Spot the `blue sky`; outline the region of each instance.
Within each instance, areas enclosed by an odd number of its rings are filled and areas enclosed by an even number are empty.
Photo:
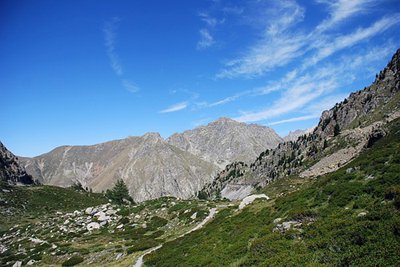
[[[400,44],[400,5],[398,0],[347,0],[217,1],[156,1],[148,0],[126,1],[15,1],[3,0],[0,4],[0,81],[1,98],[0,139],[16,155],[31,156],[41,154],[61,145],[91,144],[151,132],[160,132],[163,137],[207,123],[223,116],[246,122],[270,126],[283,136],[291,130],[308,128],[317,124],[321,112],[345,98],[349,93],[363,88],[372,82],[376,73],[384,67]]]

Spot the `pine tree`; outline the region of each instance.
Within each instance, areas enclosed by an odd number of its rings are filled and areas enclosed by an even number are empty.
[[[340,134],[340,129],[339,124],[336,124],[334,128],[334,136],[336,136]]]
[[[125,183],[122,179],[119,179],[111,190],[109,188],[106,192],[106,197],[110,199],[111,199],[111,201],[117,203],[115,204],[120,204],[120,205],[124,203],[124,199],[129,201],[133,203],[133,200],[129,194],[129,191]]]

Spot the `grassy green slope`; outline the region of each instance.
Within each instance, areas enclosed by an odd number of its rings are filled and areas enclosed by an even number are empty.
[[[352,162],[336,172],[310,180],[303,180],[295,178],[277,181],[264,190],[274,196],[270,201],[257,201],[239,213],[233,208],[222,210],[212,222],[199,231],[165,244],[161,249],[145,257],[146,266],[347,266],[351,265],[362,266],[396,266],[400,260],[400,120],[391,123],[389,135],[382,139]],[[301,224],[286,231],[273,231],[279,223],[273,221],[281,217],[281,223],[291,221]]]
[[[58,211],[68,212],[102,204],[107,203],[107,199],[101,194],[76,190],[72,188],[64,188],[52,186],[42,186],[22,187],[10,186],[3,184],[0,187],[0,230],[4,231],[15,224],[19,224],[31,221],[41,217],[49,213],[54,213]]]

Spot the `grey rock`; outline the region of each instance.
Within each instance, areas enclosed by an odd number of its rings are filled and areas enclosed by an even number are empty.
[[[12,153],[0,142],[0,181],[4,181],[10,184],[14,185],[18,183],[25,184],[29,185],[34,183],[32,176],[26,173],[25,169],[21,165],[18,158]]]
[[[86,227],[86,228],[88,231],[92,231],[98,229],[100,229],[100,224],[96,222],[93,222],[89,223]]]
[[[243,123],[227,118],[222,118],[203,126],[181,133],[177,133],[168,138],[167,142],[181,149],[198,156],[206,161],[214,163],[222,168],[228,164],[235,161],[251,162],[256,157],[263,151],[268,148],[275,148],[283,139],[277,135],[273,129],[267,127],[254,124],[249,124]]]

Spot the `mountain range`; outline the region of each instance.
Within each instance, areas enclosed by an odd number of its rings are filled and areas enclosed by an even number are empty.
[[[157,198],[163,196],[173,196],[186,199],[194,196],[207,183],[211,182],[216,174],[232,161],[240,161],[249,162],[266,148],[273,148],[283,141],[272,129],[263,126],[242,123],[226,118],[221,118],[207,125],[178,134],[178,133],[165,140],[157,133],[148,133],[142,136],[112,141],[90,146],[61,146],[45,154],[32,158],[21,158],[20,161],[27,171],[39,182],[46,184],[66,187],[78,182],[85,188],[92,188],[96,193],[111,188],[118,179],[123,179],[127,185],[131,194],[135,201],[140,201]]]

